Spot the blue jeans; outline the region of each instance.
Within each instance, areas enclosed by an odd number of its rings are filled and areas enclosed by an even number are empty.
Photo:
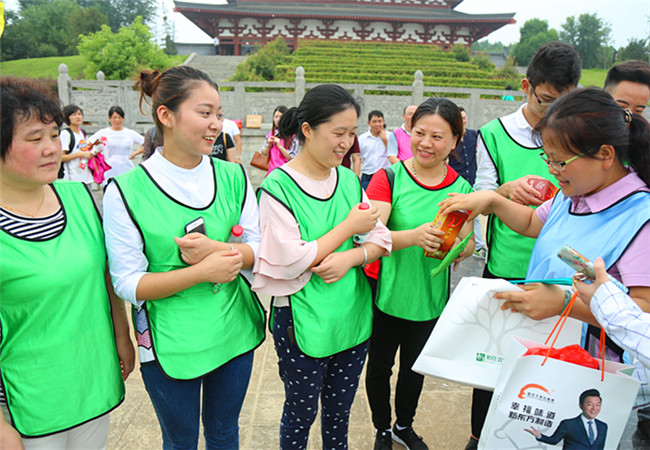
[[[198,379],[185,381],[173,380],[167,377],[156,362],[142,364],[141,371],[144,383],[152,402],[161,427],[163,439],[163,449],[196,449],[198,442],[201,389],[203,389],[202,419],[207,449],[237,449],[239,445],[239,431],[238,420],[250,378],[253,360],[253,350],[237,357],[214,371]]]
[[[316,417],[318,410],[319,396],[321,405],[321,424],[322,448],[329,449],[348,449],[348,430],[350,410],[353,402],[368,349],[368,341],[346,350],[324,358],[313,358],[304,354],[293,340],[293,336],[288,333],[287,328],[293,327],[292,315],[289,307],[274,308],[273,337],[278,358],[279,372],[285,388],[285,397],[280,432],[280,448],[284,450],[289,449],[306,449],[310,428]]]
[[[369,183],[374,174],[363,174],[362,172],[361,177],[361,185],[364,191],[367,190]]]

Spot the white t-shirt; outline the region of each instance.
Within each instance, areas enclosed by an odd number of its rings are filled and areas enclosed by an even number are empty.
[[[94,142],[97,138],[101,140],[103,144],[95,148],[101,148],[106,161],[112,168],[105,173],[105,180],[109,179],[126,172],[134,167],[132,161],[128,159],[135,146],[139,146],[143,144],[144,140],[143,136],[133,130],[127,128],[123,128],[118,131],[114,130],[109,127],[99,130],[89,138],[90,142]]]
[[[224,118],[222,128],[224,132],[230,135],[234,142],[234,140],[235,136],[241,134],[241,132],[239,128],[236,123],[232,120]]]
[[[64,179],[86,183],[93,183],[93,177],[88,167],[88,159],[82,158],[76,158],[64,163]],[[75,144],[70,154],[74,154],[79,152],[86,146],[88,142],[85,135],[81,132],[77,133],[74,133],[74,138]],[[65,130],[61,130],[60,137],[61,146],[64,153],[68,153],[70,146],[70,142],[71,136],[70,131]]]

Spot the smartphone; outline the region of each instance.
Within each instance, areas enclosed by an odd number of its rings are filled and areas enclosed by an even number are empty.
[[[596,277],[592,262],[568,245],[563,245],[558,253],[558,257],[564,262],[578,272],[582,273],[585,277],[591,281],[595,281]],[[608,278],[620,289],[627,294],[629,290],[627,287],[611,276]]]
[[[185,233],[187,234],[195,232],[201,234],[206,235],[206,231],[205,227],[204,220],[201,216],[185,225]]]

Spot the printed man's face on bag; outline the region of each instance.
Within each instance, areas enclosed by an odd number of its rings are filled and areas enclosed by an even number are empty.
[[[586,397],[582,405],[580,406],[584,416],[589,420],[592,420],[597,417],[600,412],[601,408],[601,398],[596,396],[590,396]]]

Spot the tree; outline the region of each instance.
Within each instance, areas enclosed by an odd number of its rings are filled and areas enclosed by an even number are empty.
[[[143,23],[150,23],[154,20],[156,15],[155,0],[77,0],[82,7],[95,7],[108,18],[108,24],[113,32],[117,32],[121,27],[130,26],[137,17],[142,17]],[[40,1],[38,0],[28,0],[31,1]]]
[[[481,41],[473,43],[471,48],[473,52],[504,52],[505,46],[502,42],[498,41],[494,42],[490,42],[489,40],[484,40],[486,41]]]
[[[113,33],[108,25],[103,25],[99,31],[88,36],[82,36],[78,48],[79,52],[88,63],[85,71],[86,77],[93,78],[100,69],[105,75],[107,79],[123,80],[133,76],[138,71],[145,68],[164,70],[171,64],[170,58],[153,42],[153,35],[147,26],[143,24],[142,18],[138,17],[130,26],[121,28],[117,33]]]
[[[633,38],[629,40],[627,45],[619,50],[619,61],[634,60],[641,60],[646,62],[650,61],[650,39],[635,39]]]
[[[469,48],[462,44],[455,44],[451,50],[454,55],[455,59],[460,62],[469,62],[471,59],[471,53]]]
[[[608,52],[604,48],[608,47],[611,37],[611,29],[607,23],[596,14],[583,13],[577,19],[572,16],[567,18],[565,23],[561,25],[562,30],[560,34],[560,40],[575,47],[582,59],[583,68],[593,68],[601,66],[603,62],[603,58]]]
[[[235,81],[271,81],[275,79],[277,74],[277,65],[284,63],[288,60],[290,51],[283,38],[280,36],[268,43],[255,54],[246,59],[246,61],[238,65],[235,75],[231,79]]]
[[[75,54],[79,34],[97,31],[102,23],[106,23],[106,18],[95,9],[84,10],[76,2],[69,0],[21,0],[19,12],[7,11],[7,28],[2,40],[2,60],[51,56],[63,56]]]
[[[66,30],[66,42],[72,54],[77,54],[77,47],[80,41],[80,35],[87,35],[95,32],[101,29],[101,26],[108,23],[107,17],[95,7],[89,8],[80,8],[73,12],[68,19],[68,26]]]
[[[526,21],[520,30],[520,40],[513,46],[511,54],[513,55],[518,65],[527,66],[539,47],[544,44],[558,39],[557,30],[548,28],[548,21],[535,18]]]

